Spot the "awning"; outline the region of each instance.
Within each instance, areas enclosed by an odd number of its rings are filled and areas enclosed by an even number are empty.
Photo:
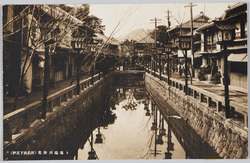
[[[235,62],[247,62],[248,58],[246,53],[242,53],[244,54],[230,54],[228,58],[228,61]]]

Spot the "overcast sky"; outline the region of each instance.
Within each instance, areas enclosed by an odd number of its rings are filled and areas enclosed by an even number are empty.
[[[190,7],[184,7],[190,4],[186,3],[143,3],[141,4],[90,4],[90,13],[102,19],[103,23],[106,27],[105,31],[105,35],[109,36],[115,28],[118,25],[118,28],[114,32],[114,37],[117,38],[124,36],[127,33],[133,30],[141,28],[150,29],[154,29],[154,23],[150,23],[150,19],[154,19],[156,17],[162,21],[157,25],[167,25],[167,15],[166,11],[169,10],[171,11],[170,17],[171,23],[171,27],[178,25],[177,21],[182,22],[182,23],[190,19]],[[193,3],[198,6],[193,7],[193,16],[200,14],[201,10],[204,14],[213,19],[222,15],[224,11],[228,8],[228,5],[232,5],[236,3]],[[120,21],[119,26],[118,23]]]

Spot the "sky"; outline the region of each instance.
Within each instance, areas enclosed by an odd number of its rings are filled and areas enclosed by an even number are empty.
[[[190,7],[184,7],[189,5],[189,3],[142,3],[140,4],[90,4],[90,14],[94,15],[102,19],[103,23],[102,24],[106,26],[104,32],[107,37],[113,32],[112,36],[115,38],[120,38],[124,36],[129,32],[133,30],[142,28],[147,29],[154,29],[154,21],[149,20],[156,18],[162,20],[156,25],[167,25],[167,10],[170,10],[170,15],[171,27],[178,25],[177,21],[181,23],[190,20]],[[194,5],[198,5],[193,7],[193,16],[199,15],[201,11],[207,16],[213,19],[216,17],[220,17],[223,13],[228,7],[228,5],[232,5],[236,3],[193,3]]]

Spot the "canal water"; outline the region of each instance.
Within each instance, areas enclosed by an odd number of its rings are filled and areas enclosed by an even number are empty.
[[[118,159],[164,159],[209,158],[219,158],[215,153],[187,124],[181,117],[172,113],[169,115],[163,114],[154,102],[154,101],[147,91],[142,87],[117,87],[112,89],[111,93],[105,97],[105,105],[98,111],[93,111],[88,113],[76,127],[59,149],[67,152],[69,154],[62,159],[84,160],[91,159],[97,159],[101,160]]]

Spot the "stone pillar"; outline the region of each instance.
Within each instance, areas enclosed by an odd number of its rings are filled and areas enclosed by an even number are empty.
[[[218,113],[221,109],[221,102],[220,101],[216,101],[216,109]]]
[[[207,97],[207,105],[208,107],[211,106],[211,98],[209,97]]]
[[[202,102],[203,96],[203,94],[201,93],[199,93],[199,101]]]

